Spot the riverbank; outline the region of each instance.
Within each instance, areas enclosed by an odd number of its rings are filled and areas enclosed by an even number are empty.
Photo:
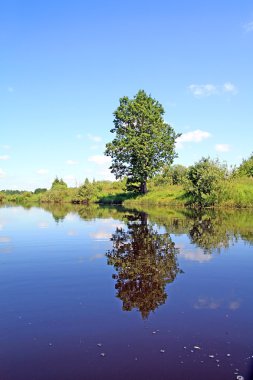
[[[127,207],[166,206],[185,208],[186,207],[198,207],[198,205],[194,204],[190,196],[183,185],[169,185],[167,184],[157,185],[151,182],[148,191],[145,195],[126,191],[124,181],[119,182],[101,181],[99,182],[90,183],[79,188],[56,188],[45,191],[41,193],[23,192],[14,193],[0,192],[0,203],[21,203],[56,204],[69,203],[92,204],[96,203],[104,205],[123,205]],[[253,178],[244,177],[243,178],[227,180],[223,185],[217,202],[211,207],[220,208],[253,208]]]

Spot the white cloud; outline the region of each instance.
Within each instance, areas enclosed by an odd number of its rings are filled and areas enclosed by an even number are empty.
[[[78,163],[78,161],[74,160],[70,160],[72,159],[68,160],[67,159],[66,164],[71,165],[77,165]]]
[[[10,158],[10,156],[8,155],[2,155],[4,156],[0,156],[0,160],[4,161],[5,160],[9,160]]]
[[[234,95],[238,92],[236,87],[233,83],[229,82],[225,82],[225,83],[221,85],[207,84],[191,84],[188,88],[193,95],[198,98],[209,97],[207,96],[216,95],[220,95],[226,93],[230,93],[228,94]]]
[[[102,155],[92,155],[94,156],[90,156],[88,159],[89,162],[92,162],[96,164],[101,165],[109,164],[111,161],[110,157],[109,157]]]
[[[226,152],[230,151],[230,145],[228,144],[216,144],[215,146],[215,150],[218,152]]]
[[[90,134],[87,134],[87,135],[89,139],[90,140],[97,143],[102,141],[102,138],[99,136],[94,135]]]
[[[230,82],[227,82],[223,84],[223,92],[228,93],[235,95],[237,93],[237,89],[235,85]]]
[[[199,85],[195,84],[191,84],[188,88],[194,96],[199,97],[204,97],[212,95],[217,93],[217,88],[215,85],[211,84]]]
[[[50,171],[48,169],[44,169],[42,168],[37,170],[37,174],[42,175],[44,175],[48,173]]]
[[[245,24],[244,23],[244,27],[243,25],[245,31],[248,32],[252,32],[253,30],[253,21],[252,21],[250,22],[249,22]]]
[[[199,143],[204,140],[211,137],[211,135],[209,132],[200,130],[196,130],[188,132],[182,134],[181,136],[177,138],[176,142],[177,148],[182,148],[184,143],[190,142]]]
[[[0,168],[0,178],[4,178],[6,175],[6,174],[3,169]]]

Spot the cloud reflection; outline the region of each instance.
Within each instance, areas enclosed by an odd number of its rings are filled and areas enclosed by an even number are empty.
[[[218,309],[221,305],[222,301],[220,300],[216,300],[212,298],[204,297],[199,297],[196,303],[194,304],[194,308],[197,309],[209,309],[213,310]]]
[[[93,255],[90,259],[90,261],[93,261],[104,258],[105,256],[105,254],[101,253],[100,253]]]
[[[108,241],[110,238],[111,240],[112,234],[104,231],[97,231],[99,232],[91,233],[90,235],[93,239],[101,241]]]
[[[198,310],[203,309],[215,310],[221,308],[222,306],[226,309],[228,309],[234,311],[239,309],[241,304],[240,300],[235,299],[230,301],[225,301],[221,299],[215,299],[211,297],[199,297],[195,304],[194,303],[194,308]]]
[[[213,256],[207,253],[204,253],[203,249],[197,248],[193,251],[189,250],[182,245],[176,245],[176,247],[180,249],[180,252],[179,257],[189,261],[193,261],[201,263],[205,263],[211,261],[213,258]]]
[[[0,248],[0,254],[8,254],[12,252],[12,249],[10,247],[6,247],[4,248]]]
[[[74,237],[78,235],[78,232],[75,230],[69,230],[67,233],[68,236],[70,236]]]
[[[49,227],[49,223],[47,222],[41,221],[40,223],[39,221],[38,227],[41,229],[45,229]]]
[[[1,237],[0,238],[0,243],[7,243],[11,242],[11,238],[7,236],[3,236]]]
[[[231,301],[229,304],[229,309],[232,310],[236,310],[240,308],[240,301],[236,300],[235,301]]]

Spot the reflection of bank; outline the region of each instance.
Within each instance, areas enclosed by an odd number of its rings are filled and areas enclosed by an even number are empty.
[[[222,219],[218,216],[212,217],[207,214],[200,214],[195,215],[194,219],[191,219],[190,224],[189,233],[188,233],[192,243],[196,244],[198,247],[202,248],[204,253],[211,253],[215,250],[220,251],[221,248],[228,248],[230,243],[232,243],[232,237],[227,228],[222,222]]]
[[[177,250],[168,233],[161,234],[150,225],[147,220],[147,214],[143,213],[137,213],[132,215],[128,215],[127,229],[117,228],[111,239],[113,244],[113,248],[107,252],[108,264],[113,265],[117,273],[112,276],[116,281],[117,297],[121,299],[123,303],[123,310],[129,311],[135,308],[140,311],[143,318],[148,318],[150,312],[166,302],[167,295],[165,291],[166,284],[174,281],[179,270],[176,256]]]

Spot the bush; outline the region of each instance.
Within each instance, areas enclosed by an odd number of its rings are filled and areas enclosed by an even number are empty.
[[[228,171],[226,166],[221,164],[218,160],[212,160],[208,157],[209,158],[203,158],[188,169],[187,177],[186,190],[190,199],[189,203],[198,207],[202,207],[213,206],[218,203],[221,199],[224,182],[228,175]]]
[[[93,199],[95,198],[97,192],[95,186],[87,181],[85,181],[85,182],[78,190],[76,199],[73,201],[80,203],[88,203]]]
[[[4,193],[0,192],[0,203],[4,202],[5,201],[6,197]]]

